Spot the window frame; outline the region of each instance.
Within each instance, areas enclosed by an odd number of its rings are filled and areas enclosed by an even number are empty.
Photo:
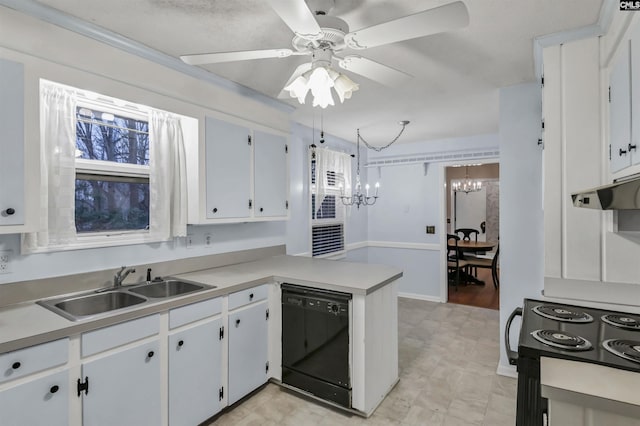
[[[149,185],[149,192],[152,192],[151,171],[153,165],[150,158],[146,165],[90,159],[75,157],[75,174],[77,179],[79,175],[86,175],[99,178],[120,177],[125,181],[129,179],[134,179]],[[150,229],[151,223],[144,229],[126,229],[103,231],[76,232],[76,242],[69,243],[71,246],[94,247],[101,247],[111,245],[121,245],[161,241],[158,237],[153,235]],[[87,108],[92,110],[146,122],[148,126],[151,120],[149,108],[102,95],[89,94],[79,91],[77,100],[76,109]],[[152,141],[148,130],[147,133],[150,153],[152,151]],[[149,223],[152,216],[151,212],[152,206],[150,202],[149,209]],[[75,120],[76,126],[79,120],[76,114]],[[95,123],[96,126],[102,123]]]

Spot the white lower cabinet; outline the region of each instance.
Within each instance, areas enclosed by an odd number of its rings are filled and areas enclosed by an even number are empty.
[[[38,379],[20,384],[0,391],[0,425],[5,426],[67,426],[69,422],[69,402],[70,392],[68,388],[69,380],[69,370],[65,370],[47,375]]]
[[[228,405],[231,405],[266,382],[268,378],[268,305],[266,300],[229,312],[228,317],[228,359]]]
[[[134,346],[82,364],[83,384],[88,380],[88,390],[82,394],[82,422],[84,426],[134,425],[139,426],[147,425],[156,426],[161,424],[161,369],[159,351],[160,351],[159,338],[154,340]]]
[[[222,318],[213,320],[169,335],[169,426],[176,426],[180,425],[189,426],[197,425],[222,410],[220,393],[222,385],[221,379],[222,357],[222,341],[221,336]]]

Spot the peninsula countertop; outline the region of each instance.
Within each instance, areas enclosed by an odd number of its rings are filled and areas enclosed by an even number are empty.
[[[178,278],[216,287],[207,290],[165,300],[151,301],[139,308],[122,313],[115,312],[92,319],[74,322],[64,318],[31,301],[5,307],[0,310],[0,354],[30,346],[66,337],[185,305],[225,295],[261,284],[272,282],[285,282],[329,290],[339,291],[364,296],[371,293],[402,276],[402,270],[391,266],[338,261],[295,256],[280,255],[259,260],[174,275]]]

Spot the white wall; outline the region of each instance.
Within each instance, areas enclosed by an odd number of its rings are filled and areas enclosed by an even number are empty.
[[[200,80],[63,29],[0,6],[0,57],[23,63],[25,67],[26,144],[31,148],[39,148],[39,110],[38,87],[40,78],[46,79],[197,118],[201,121],[208,113],[220,113],[244,118],[252,122],[283,131],[289,131],[289,116],[284,110],[247,97],[238,92]],[[0,284],[5,283],[112,268],[127,264],[142,264],[273,245],[284,244],[286,235],[286,222],[202,226],[191,226],[189,230],[194,240],[193,248],[187,249],[184,238],[173,242],[20,256],[19,235],[0,235],[0,250],[12,250],[11,273],[0,275]],[[38,170],[38,159],[30,158],[26,163],[31,173]],[[205,233],[212,233],[213,244],[209,247],[204,246]],[[28,192],[30,197],[37,196],[37,187]],[[186,145],[197,140],[185,140]]]
[[[543,281],[544,228],[542,202],[542,148],[536,143],[541,133],[541,88],[539,83],[529,83],[500,89],[500,268],[500,337],[504,331],[507,318],[516,307],[521,306],[525,297],[535,298],[541,296]],[[509,369],[503,341],[501,337],[500,368]],[[517,333],[520,324],[516,322],[512,328],[512,344],[517,343]]]
[[[369,248],[367,258],[369,262],[388,264],[404,269],[404,276],[399,285],[399,290],[402,295],[437,301],[444,300],[445,295],[441,294],[442,269],[441,248],[441,234],[447,230],[443,227],[445,220],[442,207],[445,200],[441,186],[444,182],[444,163],[417,163],[413,164],[368,168],[372,182],[379,177],[381,185],[380,190],[381,196],[375,206],[367,208],[369,217],[368,230]],[[453,153],[463,151],[494,151],[498,149],[498,134],[467,137],[406,144],[398,143],[378,153],[369,150],[368,158],[371,162],[387,157],[408,157],[439,153]],[[436,226],[436,234],[426,234],[426,225]]]

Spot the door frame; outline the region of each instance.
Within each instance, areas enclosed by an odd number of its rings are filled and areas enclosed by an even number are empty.
[[[442,230],[440,233],[440,263],[441,267],[440,272],[440,300],[443,304],[448,302],[448,272],[446,267],[447,251],[447,200],[446,196],[449,189],[446,185],[446,168],[459,165],[471,165],[479,163],[485,164],[500,163],[499,157],[489,157],[485,158],[442,162],[438,163],[439,171],[439,196],[441,201],[440,206],[440,226]],[[498,287],[497,291],[501,290]],[[498,182],[501,180],[498,178]]]

